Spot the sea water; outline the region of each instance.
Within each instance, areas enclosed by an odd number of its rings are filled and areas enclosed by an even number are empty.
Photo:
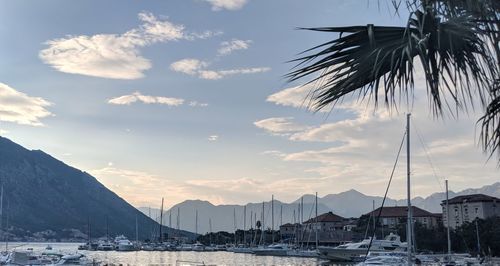
[[[278,266],[313,265],[339,265],[315,258],[278,257],[274,256],[257,256],[250,254],[244,254],[221,251],[222,252],[205,252],[183,251],[131,251],[127,252],[109,251],[89,251],[77,250],[79,243],[9,243],[9,250],[15,249],[19,251],[26,251],[31,248],[35,254],[40,254],[43,252],[50,252],[68,254],[73,254],[77,252],[83,254],[89,258],[99,262],[103,265],[165,265],[180,266],[195,265],[203,263],[206,265],[249,265],[274,265]],[[5,250],[5,243],[0,244],[0,250]],[[52,246],[52,250],[45,250],[48,245]]]

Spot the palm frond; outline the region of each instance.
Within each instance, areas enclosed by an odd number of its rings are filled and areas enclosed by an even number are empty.
[[[495,126],[497,99],[493,95],[495,80],[499,79],[499,58],[495,48],[491,49],[492,45],[498,48],[499,44],[491,41],[499,36],[498,25],[491,23],[493,17],[483,16],[481,21],[471,12],[456,12],[471,2],[467,0],[453,0],[443,1],[439,3],[449,2],[446,16],[438,12],[436,8],[417,10],[411,14],[406,27],[363,26],[307,28],[308,30],[339,34],[337,38],[304,51],[298,58],[291,61],[297,64],[286,76],[290,82],[313,76],[306,84],[317,82],[311,97],[310,107],[317,111],[333,105],[347,95],[357,93],[360,98],[372,97],[377,105],[379,98],[379,89],[383,88],[384,102],[390,106],[398,105],[396,99],[401,98],[411,99],[414,85],[415,64],[418,60],[422,66],[429,96],[436,115],[441,115],[445,106],[450,110],[474,107],[475,100],[479,98],[483,106],[490,104],[483,120],[490,131],[485,136],[491,140],[492,136],[491,125]],[[496,138],[497,146],[488,145],[496,150],[500,144],[500,139]],[[487,2],[491,0],[478,0]]]
[[[495,85],[491,93],[492,97],[491,101],[486,108],[485,114],[479,120],[482,128],[480,137],[482,142],[483,149],[490,154],[490,158],[496,151],[500,158],[500,80],[496,80]]]

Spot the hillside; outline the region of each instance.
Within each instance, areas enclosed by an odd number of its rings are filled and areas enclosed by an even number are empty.
[[[36,232],[39,236],[45,234],[51,235],[55,238],[68,235],[68,232],[76,232],[87,233],[87,224],[90,219],[92,230],[92,235],[96,237],[105,236],[107,219],[110,236],[122,234],[135,239],[135,222],[137,216],[140,239],[150,238],[151,229],[154,225],[154,221],[150,219],[100,183],[92,176],[87,173],[71,167],[40,150],[28,150],[6,138],[0,137],[0,180],[4,187],[4,214],[1,220],[4,227],[8,224],[12,232],[29,236]],[[48,233],[47,229],[54,232]]]

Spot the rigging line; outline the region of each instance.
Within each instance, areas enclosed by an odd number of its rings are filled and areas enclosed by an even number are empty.
[[[428,152],[427,146],[424,141],[423,138],[423,137],[418,129],[417,125],[414,119],[412,119],[413,125],[417,134],[419,140],[421,144],[425,154],[428,162],[430,165],[434,175],[435,179],[437,182],[441,190],[441,191],[445,191],[445,190],[442,185],[443,182],[444,184],[444,180],[437,175],[437,173],[433,163],[432,162],[430,152]]]
[[[407,135],[406,129],[405,129],[397,155],[392,170],[388,184],[386,188],[386,189],[383,200],[376,219],[375,218],[375,223],[376,225],[379,221],[385,202],[392,181],[397,165],[400,155],[402,149],[404,144],[404,140],[406,139]],[[364,260],[366,260],[367,257],[369,253],[376,232],[375,227],[373,233],[373,234],[370,240],[367,251],[366,252]]]

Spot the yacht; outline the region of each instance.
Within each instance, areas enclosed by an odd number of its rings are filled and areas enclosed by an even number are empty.
[[[288,245],[284,244],[274,244],[267,246],[268,247],[254,249],[253,252],[255,255],[264,256],[287,256],[287,253],[290,249]]]
[[[361,255],[365,255],[368,250],[368,247],[370,244],[371,239],[366,239],[362,241],[354,243],[349,243],[335,247],[319,247],[320,256],[333,261],[343,261],[352,262],[358,260]],[[370,249],[372,251],[402,251],[406,250],[407,246],[406,242],[401,242],[399,236],[392,233],[383,240],[373,239]]]
[[[114,250],[114,248],[113,244],[109,241],[99,241],[97,248],[97,250],[102,251],[110,251]]]
[[[127,239],[125,240],[121,240],[116,243],[117,249],[119,251],[132,251],[136,250],[134,244],[130,241]]]
[[[192,245],[192,251],[203,251],[205,250],[205,246],[202,244],[198,242]]]
[[[99,265],[99,263],[89,259],[82,254],[78,254],[65,255],[61,257],[58,261],[50,265],[89,265],[87,266],[95,265]]]

